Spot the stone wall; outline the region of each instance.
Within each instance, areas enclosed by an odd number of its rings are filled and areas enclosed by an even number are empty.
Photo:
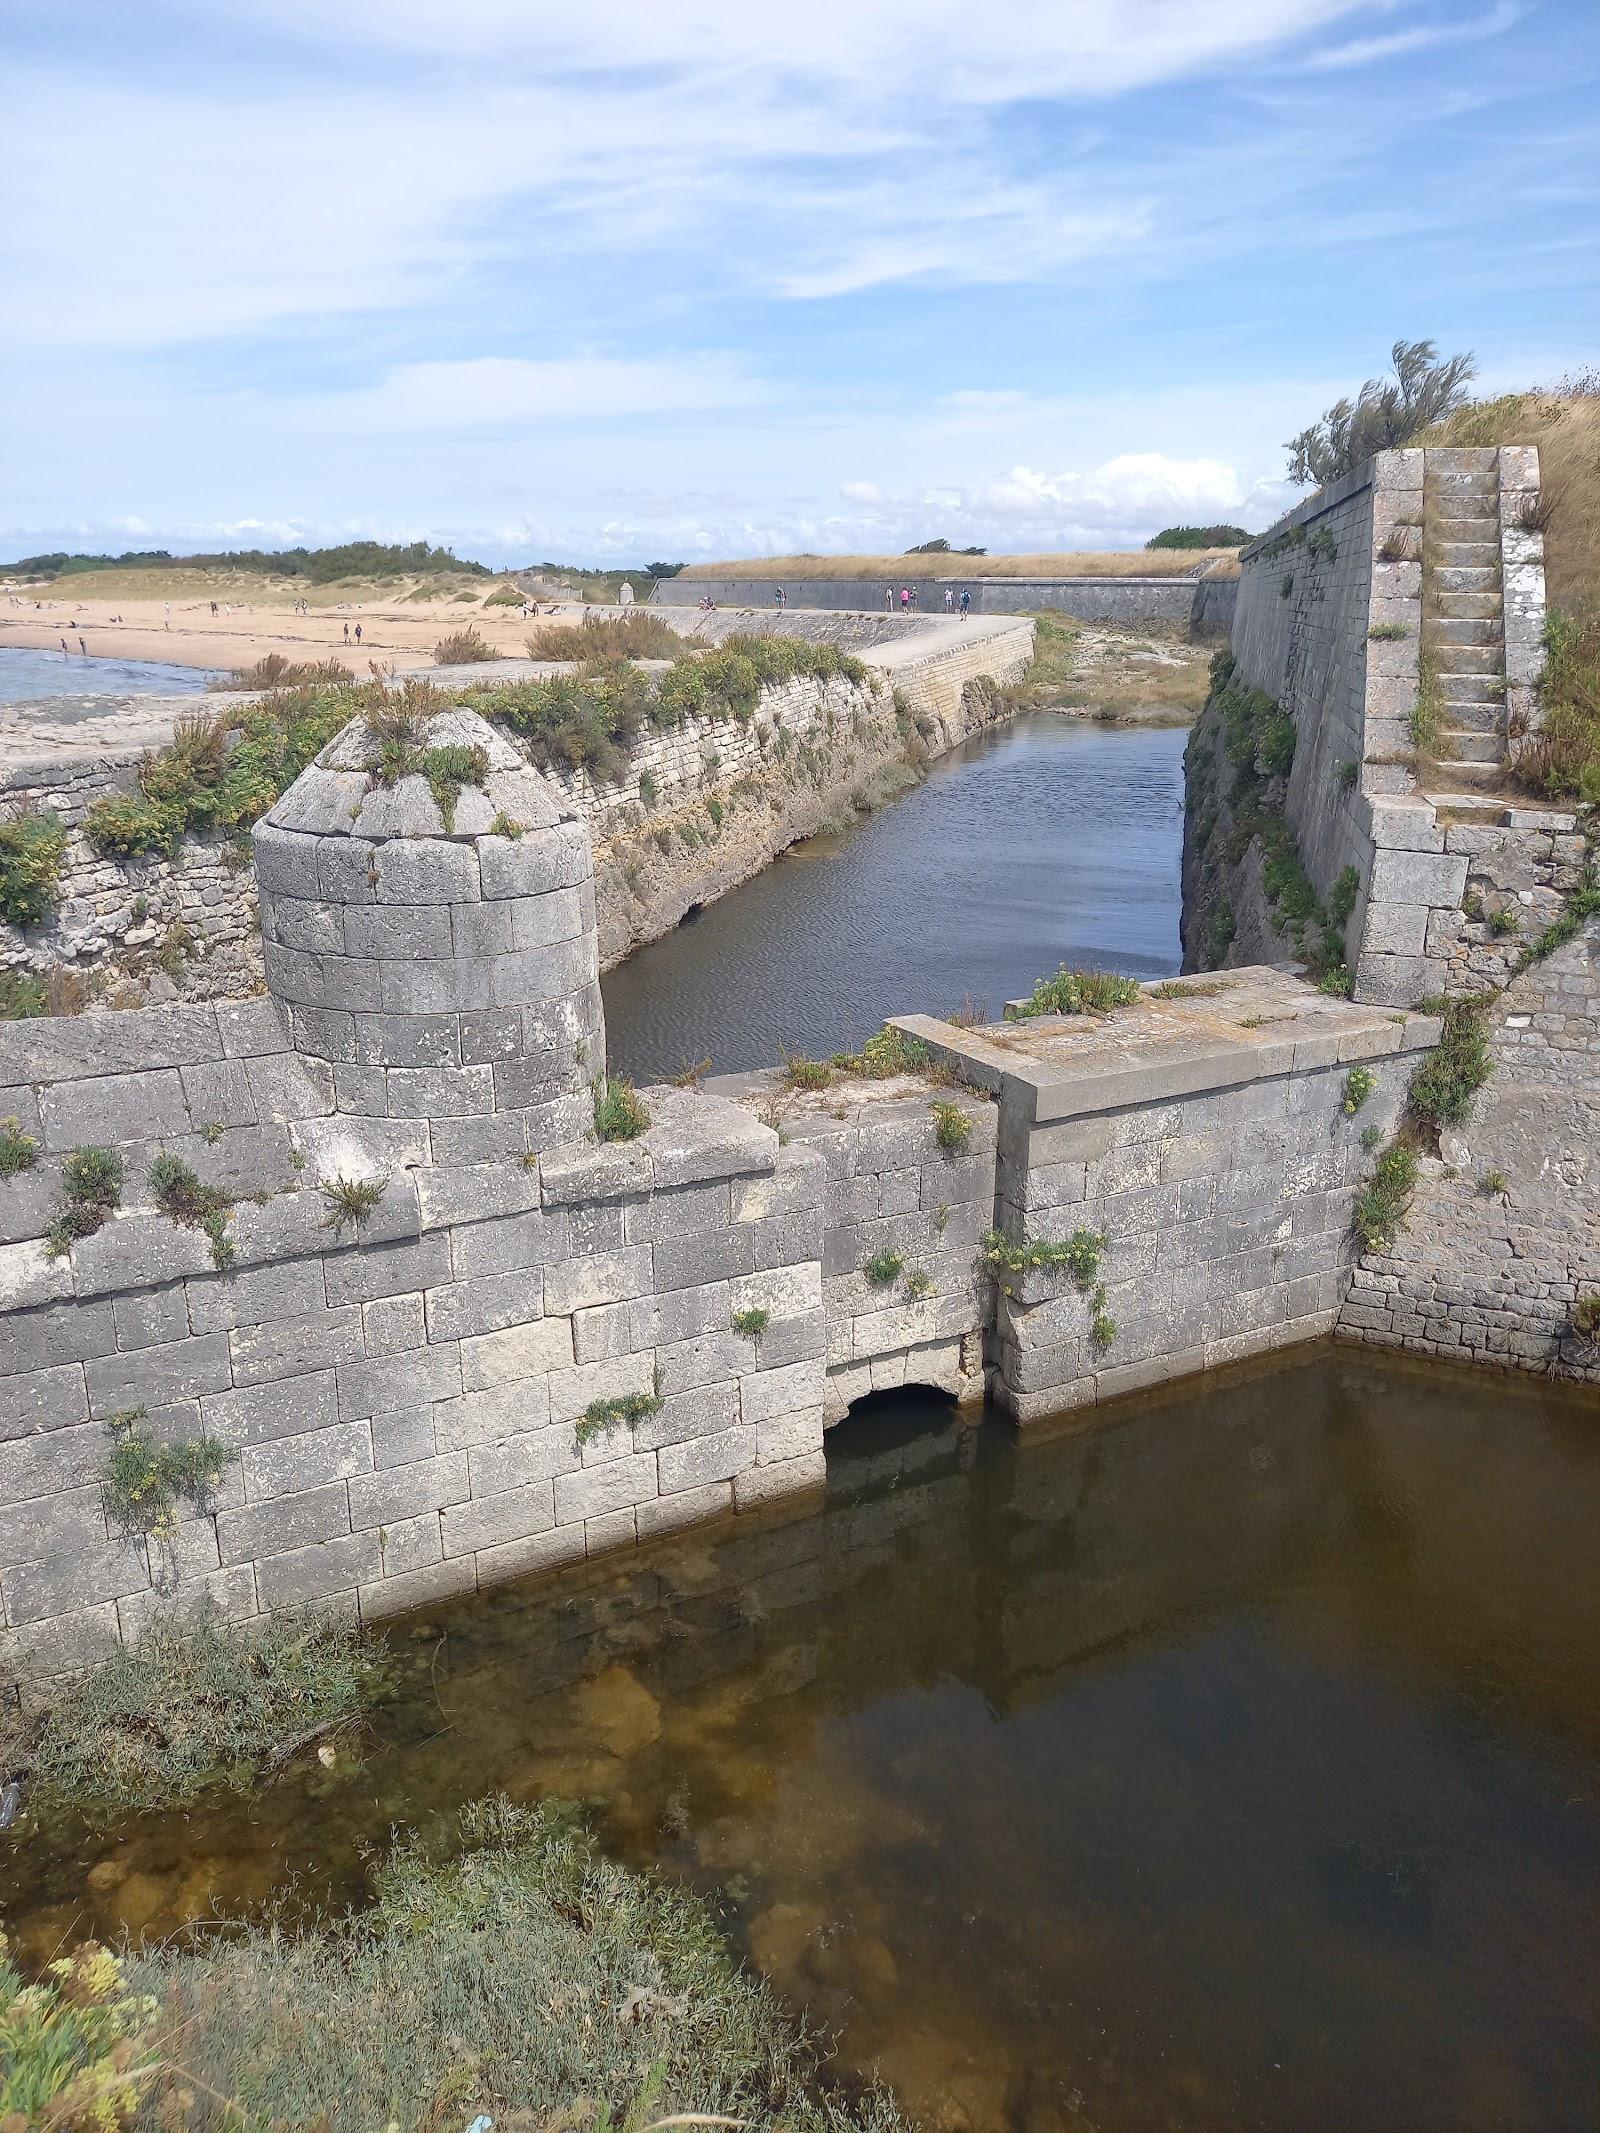
[[[1389,1250],[1362,1257],[1340,1316],[1339,1331],[1350,1338],[1462,1360],[1600,1384],[1600,1340],[1575,1331],[1571,1314],[1579,1298],[1600,1294],[1600,1097],[1593,1064],[1600,1053],[1600,927],[1591,923],[1578,937],[1512,981],[1496,1003],[1493,1019],[1494,1072],[1464,1125],[1442,1134],[1438,1154],[1423,1161],[1412,1209]]]
[[[947,588],[958,602],[963,589],[971,594],[971,613],[982,616],[1060,613],[1086,622],[1167,627],[1188,634],[1224,634],[1231,618],[1236,579],[1202,579],[1197,575],[1023,579],[950,575],[908,576],[893,583],[872,578],[798,579],[786,586],[791,609],[843,609],[868,614],[886,612],[886,593],[892,590],[896,605],[901,586],[915,590],[919,611],[925,616],[943,616]],[[777,580],[692,576],[686,573],[657,583],[651,604],[666,607],[694,606],[708,590],[722,606],[773,611]]]

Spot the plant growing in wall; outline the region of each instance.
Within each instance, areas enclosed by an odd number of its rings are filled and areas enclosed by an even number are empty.
[[[123,1173],[122,1159],[113,1149],[86,1145],[68,1153],[63,1166],[64,1207],[46,1233],[45,1248],[51,1259],[66,1256],[74,1242],[98,1232],[120,1204]]]
[[[743,1337],[754,1339],[765,1330],[770,1320],[770,1314],[765,1307],[754,1307],[734,1312],[732,1316],[733,1330]]]
[[[930,1107],[935,1119],[935,1137],[937,1144],[944,1153],[953,1157],[965,1151],[971,1141],[973,1130],[973,1119],[961,1107],[951,1102],[935,1100]]]
[[[1345,1079],[1342,1097],[1342,1109],[1346,1116],[1355,1116],[1368,1100],[1377,1087],[1377,1078],[1371,1070],[1362,1066],[1355,1066],[1350,1069]]]
[[[1590,1341],[1600,1341],[1600,1294],[1589,1294],[1577,1298],[1573,1305],[1571,1315],[1571,1325],[1573,1332]]]
[[[603,1143],[634,1140],[646,1131],[650,1122],[647,1110],[631,1083],[623,1079],[607,1078],[598,1085],[595,1092],[593,1112],[596,1135]]]
[[[47,917],[55,902],[67,839],[66,826],[53,811],[23,808],[0,824],[0,919],[17,927],[37,924]]]
[[[897,1281],[903,1269],[903,1256],[897,1252],[886,1248],[871,1255],[863,1262],[863,1271],[869,1283],[876,1288],[888,1287]]]
[[[914,1300],[922,1300],[933,1293],[935,1286],[933,1276],[924,1268],[914,1268],[907,1275],[905,1285],[907,1295]]]
[[[654,1372],[651,1393],[634,1393],[592,1401],[575,1423],[575,1443],[579,1450],[596,1437],[624,1423],[631,1427],[640,1420],[660,1411],[664,1404],[661,1373],[658,1365]]]
[[[1103,1015],[1138,1002],[1141,996],[1137,982],[1109,971],[1073,969],[1063,964],[1054,977],[1037,981],[1028,1000],[1006,1007],[1006,1020],[1019,1020],[1046,1015]]]
[[[177,1225],[201,1229],[209,1241],[214,1265],[221,1271],[232,1265],[237,1254],[226,1227],[233,1203],[221,1189],[203,1182],[189,1165],[168,1152],[155,1157],[149,1171],[149,1186],[156,1207]]]
[[[235,1454],[217,1440],[204,1436],[184,1444],[159,1444],[139,1427],[147,1411],[139,1407],[107,1417],[104,1425],[113,1441],[101,1485],[109,1520],[126,1537],[171,1538],[177,1530],[179,1502],[187,1501],[200,1513],[208,1509],[211,1493]]]
[[[833,1080],[833,1069],[828,1063],[810,1059],[804,1055],[781,1050],[780,1055],[780,1073],[784,1086],[795,1091],[816,1092],[827,1088]]]
[[[8,1180],[33,1167],[37,1161],[40,1146],[34,1136],[23,1130],[15,1115],[0,1120],[0,1180]]]
[[[1392,1147],[1380,1158],[1371,1180],[1359,1192],[1354,1203],[1353,1228],[1365,1251],[1386,1251],[1408,1207],[1418,1174],[1418,1159],[1414,1150],[1403,1144]]]
[[[324,1226],[333,1230],[336,1236],[342,1236],[346,1228],[359,1237],[360,1224],[381,1202],[389,1181],[386,1177],[352,1178],[342,1177],[323,1182],[319,1189],[325,1203]]]

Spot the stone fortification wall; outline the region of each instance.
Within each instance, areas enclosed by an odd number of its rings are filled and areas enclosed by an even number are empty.
[[[978,1264],[979,1241],[994,1220],[996,1112],[991,1100],[965,1086],[933,1086],[916,1074],[873,1080],[842,1074],[824,1091],[794,1091],[777,1071],[719,1078],[705,1086],[739,1101],[755,1116],[776,1126],[787,1145],[808,1149],[822,1158],[824,1222],[822,1276],[827,1362],[825,1421],[832,1425],[862,1396],[908,1383],[931,1386],[963,1399],[982,1395],[984,1330],[990,1314],[989,1285]]]
[[[941,624],[895,618],[793,617],[778,631],[762,616],[763,633],[796,634],[866,652],[876,686],[801,678],[766,689],[752,718],[688,718],[674,728],[647,728],[638,735],[617,778],[598,781],[583,769],[545,773],[587,825],[597,847],[602,968],[675,925],[690,905],[711,901],[756,872],[789,844],[840,818],[889,766],[936,757],[993,721],[997,707],[966,684],[981,676],[1002,684],[1021,679],[1033,651],[1028,624],[975,626],[967,637]],[[245,996],[262,984],[255,881],[247,841],[187,835],[175,855],[123,860],[98,856],[81,832],[82,817],[95,799],[133,787],[139,755],[77,756],[54,766],[26,760],[0,776],[0,806],[51,807],[70,829],[58,907],[46,924],[25,930],[0,923],[0,969],[99,974],[113,1003]],[[752,620],[721,615],[685,621],[685,636],[720,641]],[[548,673],[555,669],[519,661],[507,671]]]
[[[1035,579],[945,576],[906,576],[891,587],[897,606],[900,588],[914,589],[923,616],[943,616],[945,591],[951,589],[957,602],[963,590],[970,592],[972,613],[981,616],[1022,615],[1046,611],[1093,623],[1166,627],[1192,634],[1223,633],[1230,615],[1235,580],[1201,580],[1198,576],[1102,577]],[[680,576],[657,583],[651,604],[666,607],[693,607],[707,591],[725,607],[773,610],[776,580]],[[804,578],[784,587],[793,608],[852,610],[865,614],[885,613],[887,581],[861,578]]]
[[[1538,516],[1538,454],[1511,446],[1497,451],[1418,449],[1385,452],[1304,503],[1244,552],[1231,646],[1238,684],[1272,697],[1293,720],[1297,745],[1281,804],[1312,886],[1325,902],[1345,869],[1353,868],[1360,886],[1343,937],[1358,999],[1403,1006],[1444,989],[1457,970],[1468,865],[1483,830],[1529,835],[1528,864],[1559,825],[1555,815],[1496,795],[1496,753],[1511,730],[1534,726],[1544,583],[1540,537],[1524,527]],[[1185,962],[1205,968],[1214,910],[1226,902],[1236,918],[1231,960],[1258,959],[1282,935],[1262,890],[1259,849],[1237,850],[1225,801],[1200,852],[1193,809],[1185,827]],[[1480,748],[1481,760],[1431,766],[1417,755],[1413,733],[1426,620],[1429,630],[1453,633],[1434,658],[1476,669],[1447,684],[1481,700],[1444,715],[1481,720],[1483,735],[1446,734],[1441,745]],[[1493,492],[1494,565],[1480,569],[1423,561],[1425,518],[1451,508],[1450,498]],[[1213,788],[1230,784],[1219,719],[1208,713],[1195,733],[1195,752],[1210,761]],[[1475,611],[1470,618],[1432,613],[1450,600]]]
[[[1600,928],[1594,925],[1510,982],[1493,1009],[1494,1072],[1462,1126],[1442,1134],[1437,1157],[1424,1159],[1410,1214],[1388,1251],[1363,1256],[1340,1316],[1339,1331],[1349,1337],[1423,1353],[1600,1384],[1600,1339],[1573,1327],[1574,1305],[1600,1293],[1600,1099],[1593,1063],[1600,1054]]]

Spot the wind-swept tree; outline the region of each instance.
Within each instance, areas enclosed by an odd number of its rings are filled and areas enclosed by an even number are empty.
[[[1366,380],[1354,401],[1339,399],[1321,418],[1288,441],[1290,479],[1303,484],[1323,486],[1356,468],[1376,452],[1409,444],[1427,427],[1466,402],[1468,385],[1477,372],[1470,352],[1440,360],[1433,340],[1398,341],[1392,349],[1393,376]]]

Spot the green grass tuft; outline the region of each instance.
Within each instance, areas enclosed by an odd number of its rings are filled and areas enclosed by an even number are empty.
[[[55,904],[67,840],[66,826],[53,811],[23,809],[0,824],[0,919],[16,927],[38,924],[49,915]]]
[[[593,1112],[596,1135],[603,1142],[624,1142],[637,1138],[647,1130],[650,1122],[647,1109],[630,1082],[609,1077],[596,1088]]]
[[[341,1178],[325,1181],[319,1188],[325,1203],[324,1226],[333,1230],[336,1236],[341,1236],[347,1227],[358,1236],[362,1220],[376,1208],[386,1192],[389,1179],[376,1177],[363,1179]]]
[[[1007,1008],[1007,1019],[1018,1020],[1047,1015],[1103,1015],[1121,1007],[1137,1004],[1142,996],[1137,982],[1109,971],[1071,969],[1064,964],[1053,978],[1037,980],[1029,1000]]]

